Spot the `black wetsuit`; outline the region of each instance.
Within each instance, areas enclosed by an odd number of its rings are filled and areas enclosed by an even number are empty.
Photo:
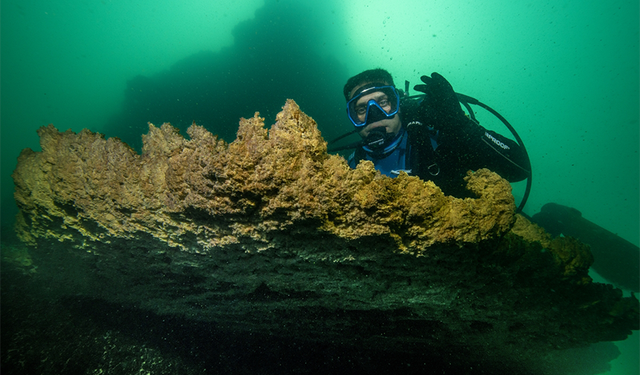
[[[525,153],[517,143],[493,131],[489,131],[471,120],[451,134],[424,126],[410,103],[402,103],[401,108],[403,127],[399,136],[407,138],[401,140],[395,149],[382,157],[377,158],[360,147],[349,157],[349,165],[354,168],[363,159],[371,160],[382,173],[394,177],[401,170],[425,180],[431,180],[442,189],[445,194],[461,197],[469,197],[473,195],[466,189],[464,178],[469,170],[477,170],[481,168],[487,168],[497,173],[510,182],[522,181],[529,176],[529,167]],[[415,125],[414,120],[420,123],[420,132],[413,131]]]

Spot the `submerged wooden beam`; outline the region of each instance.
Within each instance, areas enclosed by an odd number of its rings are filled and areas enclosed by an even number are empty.
[[[340,342],[379,349],[403,347],[406,351],[433,351],[435,356],[458,351],[462,357],[535,362],[552,351],[602,341],[622,340],[638,327],[638,300],[608,285],[593,283],[587,273],[592,260],[588,247],[568,237],[551,240],[548,234],[516,213],[509,183],[487,169],[469,173],[466,183],[477,199],[446,197],[434,183],[403,174],[394,179],[380,175],[368,161],[351,170],[342,157],[329,155],[316,123],[289,99],[271,129],[266,129],[262,117],[241,120],[236,140],[228,145],[197,124],[189,127],[187,140],[171,125],[151,126],[140,155],[119,140],[87,131],[61,133],[52,126],[40,128],[42,152],[23,150],[13,175],[20,212],[17,219],[18,236],[31,247],[30,252],[39,274],[55,283],[66,280],[59,267],[86,275],[77,287],[87,295],[155,311],[215,323],[227,329],[270,332],[324,342]]]

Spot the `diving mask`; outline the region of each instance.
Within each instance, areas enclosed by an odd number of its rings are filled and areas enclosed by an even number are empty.
[[[400,103],[400,96],[394,86],[382,85],[378,83],[373,83],[358,90],[354,95],[347,103],[347,113],[350,120],[356,127],[362,127],[375,122],[393,117],[397,114]]]

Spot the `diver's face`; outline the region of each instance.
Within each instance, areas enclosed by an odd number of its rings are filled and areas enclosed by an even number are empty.
[[[369,100],[374,100],[382,107],[385,112],[390,113],[391,111],[391,104],[385,93],[379,91],[375,91],[358,99],[356,106],[357,113],[361,122],[365,120],[367,104]],[[400,117],[397,113],[395,116],[372,123],[362,128],[358,133],[362,138],[366,138],[372,129],[377,128],[384,127],[387,133],[391,133],[395,135],[399,132],[401,125]],[[354,93],[356,91],[360,88],[358,87],[353,90]]]

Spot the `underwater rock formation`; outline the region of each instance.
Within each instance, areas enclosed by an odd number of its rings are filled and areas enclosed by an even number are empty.
[[[42,151],[23,150],[13,175],[18,206],[17,233],[30,247],[32,262],[56,284],[62,268],[82,275],[79,290],[88,295],[151,310],[211,322],[232,330],[266,332],[309,340],[409,352],[430,350],[436,356],[487,358],[502,362],[511,355],[514,361],[532,363],[553,350],[583,346],[590,343],[625,339],[638,325],[638,300],[608,285],[593,283],[586,273],[593,260],[587,246],[570,238],[551,239],[545,232],[516,213],[509,183],[487,169],[469,173],[466,183],[477,199],[446,197],[436,185],[404,174],[394,179],[380,175],[368,161],[351,170],[342,157],[330,155],[314,121],[289,100],[269,130],[258,115],[241,121],[236,140],[228,145],[195,123],[188,129],[188,141],[171,125],[149,126],[141,156],[116,138],[107,139],[89,131],[60,133],[52,125],[39,129]]]

